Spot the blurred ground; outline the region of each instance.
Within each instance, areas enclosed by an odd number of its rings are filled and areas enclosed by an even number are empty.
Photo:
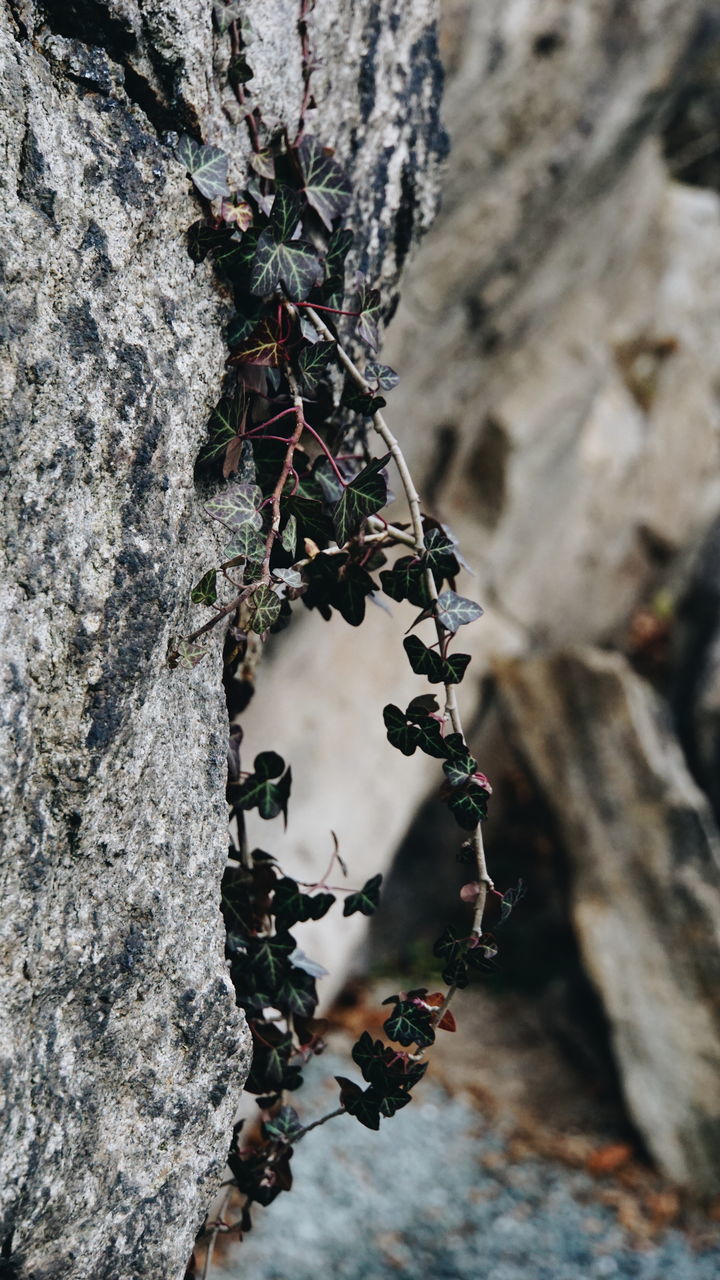
[[[569,1064],[547,1031],[535,1001],[516,993],[487,996],[478,988],[457,995],[458,1033],[439,1035],[427,1081],[416,1091],[414,1103],[374,1133],[343,1116],[303,1139],[294,1156],[295,1186],[265,1211],[257,1211],[254,1228],[239,1247],[226,1243],[210,1274],[257,1280],[311,1280],[324,1276],[347,1280],[430,1277],[452,1280],[590,1280],[602,1277],[638,1277],[642,1280],[715,1280],[720,1272],[720,1205],[692,1206],[652,1171],[628,1126],[615,1094]],[[336,1010],[328,1053],[310,1065],[307,1085],[297,1100],[307,1121],[337,1105],[333,1074],[358,1074],[349,1060],[350,1045],[364,1027],[379,1034],[383,1016],[378,1003],[393,987],[381,982]]]

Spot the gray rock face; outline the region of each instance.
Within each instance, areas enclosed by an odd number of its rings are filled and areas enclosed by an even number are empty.
[[[212,31],[210,3],[48,2],[41,6],[20,2],[3,11],[0,84],[3,160],[3,449],[5,504],[1,606],[3,655],[2,1082],[0,1161],[0,1252],[26,1280],[179,1278],[220,1171],[248,1062],[247,1031],[234,1003],[224,960],[218,888],[227,845],[224,797],[227,724],[219,655],[190,673],[170,672],[165,660],[170,636],[187,628],[189,588],[213,559],[214,543],[193,485],[193,465],[222,383],[227,302],[206,267],[192,265],[184,237],[199,208],[164,131],[191,128],[226,147],[241,178],[249,144],[225,78],[230,42]],[[319,133],[351,167],[357,193],[358,258],[383,280],[390,303],[401,261],[434,210],[439,131],[432,3],[325,5],[310,26],[322,70],[315,84]],[[267,122],[296,127],[302,88],[297,5],[281,0],[253,3],[247,55],[254,69],[253,99]]]
[[[629,1108],[648,1146],[669,1178],[713,1195],[720,1187],[720,839],[707,801],[692,781],[659,700],[620,655],[588,649],[570,651],[501,666],[497,676],[500,704],[512,741],[524,757],[552,808],[571,861],[574,919],[586,966],[607,1009]]]

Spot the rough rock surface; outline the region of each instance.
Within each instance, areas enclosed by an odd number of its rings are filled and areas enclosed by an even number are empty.
[[[578,649],[501,665],[497,674],[500,705],[516,744],[552,807],[571,860],[574,918],[586,965],[607,1009],[630,1110],[648,1145],[669,1177],[712,1194],[720,1188],[720,930],[720,839],[708,802],[691,779],[673,734],[668,730],[666,708],[620,655],[589,649]]]
[[[25,1280],[179,1278],[220,1170],[248,1061],[245,1026],[236,1011],[223,957],[218,885],[226,850],[224,793],[227,722],[218,662],[172,674],[165,661],[169,637],[186,625],[188,592],[213,550],[193,485],[193,465],[222,382],[227,303],[206,267],[191,264],[184,236],[199,207],[165,130],[190,129],[227,148],[240,176],[249,146],[225,80],[229,41],[214,34],[207,0],[140,4],[127,0],[84,0],[36,5],[22,1],[2,10],[0,86],[3,164],[3,464],[6,494],[1,607],[6,685],[3,695],[2,1138],[0,1145],[0,1256]],[[401,261],[434,207],[436,158],[444,143],[436,118],[438,94],[432,1],[325,5],[311,24],[322,69],[314,86],[323,137],[351,167],[356,186],[359,252],[386,284],[389,305]],[[282,0],[253,3],[247,53],[255,71],[253,94],[268,123],[295,124],[302,90],[296,4]]]

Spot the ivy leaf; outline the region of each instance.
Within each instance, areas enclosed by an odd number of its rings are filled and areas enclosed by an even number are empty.
[[[295,946],[295,941],[288,932],[280,932],[271,937],[253,940],[253,945],[250,954],[250,965],[261,990],[273,996],[284,977],[288,966],[289,957]]]
[[[257,152],[253,152],[250,157],[250,164],[253,169],[259,176],[273,181],[275,177],[275,162],[272,152],[268,147]]]
[[[263,1128],[266,1135],[287,1143],[292,1143],[303,1127],[296,1110],[291,1105],[283,1105],[275,1116],[264,1122]]]
[[[226,230],[214,227],[204,220],[199,220],[192,224],[188,231],[188,251],[193,262],[203,262],[208,253],[217,249],[224,245],[228,237]]]
[[[514,908],[524,895],[525,892],[523,880],[519,879],[516,886],[506,891],[502,898],[500,923],[503,923],[510,915]]]
[[[333,524],[320,502],[297,495],[286,500],[285,508],[297,516],[300,537],[312,539],[320,548],[325,548],[334,536]]]
[[[253,222],[253,212],[251,206],[245,201],[236,202],[234,198],[227,200],[222,198],[220,209],[220,216],[226,225],[235,227],[241,232],[247,231]]]
[[[381,473],[391,457],[389,453],[380,458],[372,460],[347,486],[334,511],[333,516],[339,544],[343,545],[358,528],[364,519],[381,509],[387,501],[387,483]]]
[[[258,228],[252,226],[241,237],[234,234],[225,238],[223,244],[214,248],[214,257],[217,267],[235,283],[245,282],[255,257],[260,232]],[[242,310],[246,311],[252,300],[243,298]]]
[[[430,599],[427,580],[423,563],[415,556],[405,556],[398,559],[392,569],[384,571],[379,575],[384,592],[399,603],[406,599],[416,607],[424,609],[429,607]]]
[[[324,893],[312,896],[301,892],[297,883],[289,877],[284,877],[275,885],[275,895],[273,901],[273,910],[279,925],[284,928],[291,927],[294,923],[321,919],[336,900],[332,894]]]
[[[405,1046],[415,1043],[420,1047],[432,1044],[435,1038],[431,1010],[411,1000],[396,997],[391,998],[396,1002],[393,1012],[384,1023],[384,1029],[389,1038]]]
[[[358,273],[356,277],[356,291],[351,301],[349,310],[358,313],[356,332],[358,337],[374,350],[378,348],[379,336],[378,328],[379,324],[381,299],[379,291],[370,287],[362,273]]]
[[[353,412],[361,414],[365,417],[371,417],[379,410],[385,407],[387,401],[382,397],[367,393],[361,388],[348,376],[345,382],[341,399],[341,405]]]
[[[402,641],[414,673],[423,676],[431,683],[442,683],[459,684],[470,661],[470,655],[462,654],[454,654],[445,659],[436,651],[429,648],[416,636],[408,636]]]
[[[281,534],[281,544],[284,550],[289,554],[294,557],[296,553],[297,543],[297,519],[295,515],[290,515]]]
[[[336,1080],[340,1086],[340,1100],[346,1111],[366,1127],[373,1130],[378,1130],[380,1125],[380,1112],[381,1096],[371,1087],[363,1091],[357,1084],[342,1077],[335,1076]]]
[[[265,538],[247,521],[237,529],[234,541],[225,551],[226,559],[224,567],[233,561],[243,558],[251,562],[261,560],[265,549]]]
[[[390,367],[374,361],[366,363],[364,373],[365,379],[369,384],[376,383],[382,390],[392,390],[397,386],[400,380],[398,374]]]
[[[349,894],[345,900],[343,908],[343,915],[347,917],[357,912],[367,916],[372,915],[379,905],[380,888],[383,878],[382,874],[378,874],[367,881],[360,890]]]
[[[391,745],[408,757],[413,755],[418,745],[418,730],[416,726],[408,723],[406,717],[399,708],[392,704],[387,704],[383,710],[383,717],[387,732],[387,738]]]
[[[284,1031],[272,1023],[262,1022],[257,1030],[255,1022],[251,1021],[249,1025],[253,1035],[253,1052],[251,1073],[245,1086],[250,1093],[263,1093],[273,1089],[279,1090],[283,1084],[289,1058],[292,1051],[292,1038],[289,1032]]]
[[[286,972],[282,982],[278,988],[275,995],[277,1006],[283,1013],[290,1013],[305,1017],[311,1017],[316,1007],[318,999],[315,978],[301,969],[294,966]]]
[[[245,415],[244,396],[236,394],[223,396],[210,415],[209,430],[210,442],[205,451],[205,457],[212,457],[222,452],[230,441],[242,432]]]
[[[286,586],[286,587],[296,591],[303,587],[303,581],[301,573],[297,570],[292,568],[276,568],[272,570],[273,578]],[[285,598],[289,598],[285,592]]]
[[[168,655],[168,662],[172,670],[178,667],[188,670],[197,666],[210,651],[206,644],[199,641],[191,641],[180,638],[175,649],[171,650]]]
[[[437,616],[442,626],[454,634],[461,625],[468,624],[479,618],[484,612],[481,606],[470,600],[459,595],[451,590],[446,590],[439,597],[437,603]]]
[[[238,786],[235,802],[237,808],[245,810],[257,807],[261,817],[268,821],[282,813],[286,816],[287,803],[291,787],[291,771],[289,767],[283,774],[284,760],[274,752],[259,753],[254,762],[254,772]]]
[[[190,599],[193,604],[203,604],[212,605],[217,599],[216,581],[217,573],[215,569],[209,569],[202,577],[191,590]]]
[[[282,604],[276,592],[268,584],[262,584],[253,592],[248,601],[248,605],[252,610],[251,627],[254,632],[261,635],[270,629],[280,615]]]
[[[467,753],[463,755],[457,755],[446,761],[443,765],[443,770],[451,787],[461,786],[468,782],[477,768],[477,762]]]
[[[281,362],[281,355],[284,344],[284,337],[276,320],[266,316],[253,330],[249,338],[243,340],[231,358],[231,364],[240,362],[267,367],[278,367]]]
[[[447,800],[448,805],[457,822],[464,830],[473,831],[487,816],[488,794],[483,788],[471,783],[462,789],[453,789]]]
[[[380,1040],[374,1040],[367,1031],[364,1031],[357,1042],[352,1047],[352,1058],[359,1067],[366,1082],[371,1083],[378,1083],[378,1079],[384,1079],[384,1071],[383,1054],[384,1046]]]
[[[292,238],[299,219],[300,207],[297,195],[289,187],[281,186],[277,190],[271,212],[269,225],[260,235],[250,273],[250,289],[253,294],[263,297],[274,293],[281,283],[292,301],[302,301],[322,276],[322,268],[312,245]]]
[[[243,345],[246,341],[255,331],[258,325],[262,303],[258,300],[253,299],[248,295],[243,301],[242,310],[237,310],[227,326],[226,333],[226,341],[229,348],[233,351],[238,347]]]
[[[304,181],[304,192],[309,204],[318,214],[328,230],[332,230],[333,220],[343,213],[350,201],[352,194],[352,188],[348,177],[343,169],[332,157],[328,155],[318,140],[306,134],[297,150]]]
[[[424,535],[424,542],[426,550],[424,558],[426,565],[432,570],[437,583],[447,577],[455,577],[459,567],[456,559],[454,546],[450,539],[439,529],[434,528]],[[449,592],[445,595],[453,594]]]
[[[311,244],[297,240],[286,244],[276,239],[271,228],[266,228],[259,237],[256,255],[250,275],[250,287],[253,294],[262,297],[272,294],[281,284],[290,301],[303,301],[316,283],[321,273],[320,263]]]
[[[309,391],[314,392],[318,384],[319,375],[327,365],[335,350],[336,343],[328,341],[319,341],[303,349],[298,359],[299,368],[305,384]]]
[[[336,276],[342,276],[346,257],[348,252],[352,245],[354,238],[352,230],[338,227],[330,236],[325,254],[326,273],[328,277]]]
[[[245,524],[249,524],[252,529],[259,530],[262,525],[262,518],[258,509],[262,499],[262,492],[257,485],[239,483],[227,488],[217,497],[205,504],[205,511],[212,517],[233,531],[238,530]]]
[[[399,1084],[391,1083],[386,1086],[383,1090],[380,1105],[380,1114],[386,1117],[391,1117],[399,1110],[412,1101],[411,1094]]]
[[[418,746],[426,754],[437,759],[445,759],[447,752],[445,741],[442,736],[440,724],[431,717],[427,716],[417,721]]]
[[[185,166],[194,184],[207,199],[231,194],[227,184],[228,158],[226,153],[215,146],[198,143],[187,134],[183,134],[179,140],[176,153],[179,159]]]
[[[364,619],[366,598],[374,590],[375,585],[369,573],[357,563],[347,561],[341,568],[330,597],[330,602],[350,625],[359,626]]]

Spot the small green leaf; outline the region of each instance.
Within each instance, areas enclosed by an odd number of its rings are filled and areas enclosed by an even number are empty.
[[[177,643],[176,649],[171,651],[168,656],[168,662],[172,669],[179,667],[186,670],[195,668],[209,652],[208,644],[198,641],[191,641],[181,638]]]
[[[348,895],[343,906],[343,916],[349,916],[357,912],[368,916],[372,915],[379,905],[380,887],[383,879],[382,875],[378,874],[367,881],[360,890]]]
[[[286,973],[284,978],[275,995],[277,1006],[283,1013],[290,1013],[304,1017],[310,1017],[314,1013],[318,999],[315,979],[303,970],[293,966]]]
[[[231,560],[242,558],[252,562],[262,559],[265,548],[265,540],[262,534],[255,529],[251,523],[247,522],[237,528],[234,539],[231,545],[225,549],[226,564]]]
[[[397,386],[400,380],[398,374],[390,367],[374,361],[371,361],[366,364],[364,372],[365,380],[370,384],[376,383],[383,390],[392,390]]]
[[[406,599],[418,608],[427,609],[431,602],[425,569],[421,560],[415,556],[405,556],[398,559],[392,569],[384,571],[379,575],[384,592],[398,602]]]
[[[249,524],[252,529],[259,530],[262,525],[262,518],[258,509],[262,500],[262,492],[257,485],[240,483],[229,486],[219,495],[205,504],[205,511],[212,517],[233,531],[238,530],[245,524]]]
[[[461,786],[468,782],[478,767],[476,761],[468,754],[455,756],[443,764],[443,770],[451,787]]]
[[[270,212],[270,228],[277,242],[291,242],[300,221],[302,211],[300,198],[294,190],[286,185],[278,185]]]
[[[418,744],[418,730],[416,726],[408,723],[406,717],[399,708],[390,703],[383,708],[383,717],[387,732],[388,742],[407,757],[413,756]]]
[[[257,152],[253,152],[250,157],[250,165],[259,176],[273,181],[275,177],[275,163],[273,153],[268,147]]]
[[[266,316],[253,330],[250,336],[241,342],[231,358],[231,363],[240,362],[267,367],[278,367],[281,362],[284,341],[284,337],[279,326],[275,320]]]
[[[379,338],[378,325],[379,327],[381,299],[379,291],[370,287],[361,272],[356,275],[356,292],[353,296],[348,310],[358,313],[356,333],[358,337],[374,350],[378,347]]]
[[[303,893],[296,882],[289,877],[285,877],[276,883],[273,904],[273,911],[281,928],[288,928],[297,922],[303,922],[322,918],[335,900],[334,895],[325,893],[314,896]]]
[[[295,515],[290,515],[281,534],[281,545],[286,552],[294,557],[296,553],[297,543],[297,519]]]
[[[488,793],[481,787],[471,782],[461,789],[453,789],[447,800],[448,806],[460,826],[465,830],[474,831],[478,824],[487,817]]]
[[[484,612],[481,606],[470,600],[459,595],[451,590],[446,590],[439,596],[436,607],[438,620],[449,631],[454,634],[461,625],[469,624],[479,618]]]
[[[226,153],[215,146],[198,143],[186,133],[180,137],[177,147],[177,155],[186,168],[194,184],[203,196],[209,199],[230,194],[227,183],[228,157]]]
[[[237,347],[242,346],[255,331],[258,326],[262,304],[259,300],[254,300],[248,294],[243,300],[242,311],[237,311],[228,324],[226,332],[227,344],[233,353]]]
[[[205,604],[210,605],[214,604],[217,598],[216,582],[217,574],[216,569],[209,569],[192,589],[190,595],[191,602],[194,604]]]
[[[298,147],[299,160],[304,179],[304,191],[309,204],[318,214],[328,230],[332,230],[333,221],[348,207],[352,194],[352,188],[348,177],[339,164],[327,154],[318,140],[306,134]]]
[[[388,1038],[405,1046],[415,1043],[420,1047],[432,1044],[435,1039],[431,1010],[422,1004],[418,1004],[411,1000],[394,997],[395,1005],[393,1012],[385,1022],[384,1027]]]
[[[320,341],[306,347],[302,350],[298,359],[298,365],[307,389],[312,393],[317,388],[320,373],[326,368],[336,349],[336,343],[328,341]]]
[[[346,257],[348,252],[352,245],[354,238],[352,230],[338,227],[330,236],[325,254],[325,262],[327,277],[342,276]]]
[[[444,660],[438,652],[429,648],[416,636],[411,635],[404,639],[403,644],[414,672],[426,678],[431,684],[436,683],[456,684],[461,682],[471,656],[464,654],[454,654]]]
[[[440,529],[432,528],[424,537],[426,552],[424,558],[425,563],[433,572],[436,582],[441,582],[443,578],[456,576],[459,567],[455,555],[454,545],[450,540]]]
[[[272,819],[282,813],[286,815],[288,799],[291,787],[291,771],[289,767],[278,781],[273,780],[283,771],[284,761],[275,752],[265,752],[257,756],[254,762],[254,772],[238,786],[234,801],[235,807],[245,810],[257,807],[261,817],[267,820]]]
[[[339,544],[343,545],[358,528],[364,519],[381,509],[387,501],[387,484],[381,473],[392,456],[388,453],[381,458],[372,460],[347,486],[334,511],[333,516]]]
[[[259,237],[255,259],[250,274],[250,289],[254,295],[264,297],[273,294],[281,285],[288,298],[293,301],[304,301],[322,274],[322,269],[312,244],[297,240],[285,243],[276,239],[270,226]]]
[[[296,1110],[291,1105],[283,1105],[274,1117],[264,1122],[263,1128],[266,1135],[272,1138],[280,1140],[291,1144],[303,1127]]]
[[[261,584],[250,597],[248,603],[252,610],[251,629],[258,634],[263,634],[276,622],[280,614],[282,606],[280,599],[272,588],[265,584]]]

